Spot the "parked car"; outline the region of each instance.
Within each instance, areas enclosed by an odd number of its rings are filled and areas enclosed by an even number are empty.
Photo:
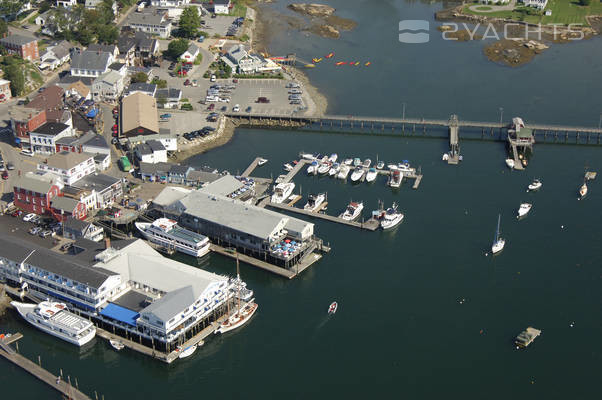
[[[207,110],[212,111],[214,110],[215,106],[215,104],[210,104],[207,109]]]
[[[22,149],[24,150],[21,150],[20,154],[24,155],[25,156],[33,157],[34,155],[34,154],[31,150],[27,149]]]
[[[6,169],[3,161],[0,161],[0,172],[5,171],[6,171]]]
[[[67,251],[72,247],[72,243],[66,243],[62,245],[59,249],[61,251]]]
[[[256,101],[256,103],[269,103],[270,101],[267,97],[263,97],[262,95],[262,97],[258,97]]]
[[[210,82],[215,82],[216,80],[216,75],[214,74],[212,74],[210,78]]]
[[[220,111],[224,112],[227,111],[227,106],[222,106],[220,109]]]
[[[23,217],[23,221],[28,222],[29,222],[37,215],[33,213],[29,213]]]
[[[189,86],[191,83],[189,79],[186,79],[184,82],[184,84],[185,86]]]
[[[249,113],[252,111],[252,107],[250,106],[249,106],[246,108],[246,112]]]
[[[159,117],[162,119],[167,119],[171,117],[172,115],[168,113],[164,113],[166,114],[163,114]]]
[[[14,217],[20,217],[23,213],[23,211],[21,210],[18,210],[14,211],[11,215]]]
[[[30,229],[29,232],[31,235],[35,235],[39,234],[42,230],[42,228],[37,226]]]
[[[198,42],[201,43],[204,41],[205,37],[202,35],[198,38]]]
[[[39,231],[39,236],[43,238],[45,238],[49,236],[53,236],[55,233],[51,230],[45,230],[40,232]]]
[[[239,112],[240,110],[240,106],[241,105],[237,104],[233,107],[232,111],[235,112]]]
[[[3,171],[1,175],[1,176],[3,180],[7,180],[9,176],[7,171]]]
[[[11,162],[7,162],[6,164],[6,168],[9,170],[14,170],[15,168],[14,164]]]

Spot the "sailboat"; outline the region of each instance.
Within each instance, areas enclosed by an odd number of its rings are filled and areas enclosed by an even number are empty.
[[[336,313],[338,307],[338,303],[336,301],[331,303],[328,309],[328,314],[331,315]]]
[[[248,322],[257,310],[258,306],[253,300],[253,299],[248,302],[241,308],[241,296],[237,295],[238,300],[237,303],[237,311],[227,319],[223,322],[220,325],[215,331],[215,333],[225,333],[240,327]],[[236,260],[238,281],[240,282],[239,262],[238,253]],[[238,284],[237,290],[240,291],[240,284]]]
[[[492,252],[494,255],[498,253],[504,249],[505,243],[505,239],[501,238],[500,235],[500,228],[501,214],[498,214],[498,222],[496,232],[492,246]]]
[[[588,188],[586,182],[584,181],[583,185],[580,187],[579,192],[580,198],[579,196],[578,200],[582,200],[587,194],[588,192]]]

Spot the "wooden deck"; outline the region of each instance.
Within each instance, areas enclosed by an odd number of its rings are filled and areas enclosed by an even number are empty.
[[[240,261],[259,268],[273,273],[286,278],[291,279],[296,276],[295,272],[260,260],[240,253],[238,253],[238,257]],[[222,255],[232,258],[236,259],[237,254],[221,246],[214,244],[210,244],[210,250]]]
[[[349,221],[343,219],[339,217],[317,212],[309,211],[302,209],[290,206],[286,204],[279,204],[268,202],[266,206],[287,211],[289,211],[307,216],[321,219],[341,224],[371,231],[375,231],[379,226],[378,221],[371,219],[363,222]]]
[[[259,164],[259,162],[261,159],[261,157],[256,157],[253,162],[245,169],[241,175],[241,176],[246,177],[247,177],[256,169]]]

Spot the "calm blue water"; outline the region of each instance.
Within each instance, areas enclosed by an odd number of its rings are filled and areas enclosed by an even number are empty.
[[[128,351],[116,353],[102,340],[82,351],[40,333],[21,322],[10,312],[0,320],[0,331],[21,331],[26,335],[19,345],[22,353],[34,360],[40,354],[46,367],[78,379],[79,387],[94,398],[94,390],[108,398],[192,399],[200,396],[223,398],[321,398],[404,397],[414,399],[448,398],[533,399],[590,399],[600,390],[602,249],[599,179],[590,183],[590,195],[582,202],[576,200],[585,167],[602,172],[601,147],[538,144],[527,172],[510,171],[504,166],[505,148],[501,142],[462,141],[463,164],[454,168],[440,161],[447,148],[446,140],[240,129],[229,144],[189,160],[192,165],[207,164],[234,172],[243,170],[258,155],[269,158],[269,163],[255,171],[260,176],[276,176],[301,150],[392,161],[407,159],[421,168],[425,176],[418,191],[405,184],[395,193],[380,179],[373,184],[353,184],[299,174],[294,181],[304,194],[327,190],[329,198],[328,213],[338,214],[350,199],[365,201],[365,216],[382,200],[387,206],[396,200],[407,217],[394,232],[367,232],[316,220],[316,234],[331,244],[333,251],[295,280],[287,281],[243,265],[242,276],[255,291],[261,309],[251,323],[239,332],[212,339],[190,359],[167,366]],[[492,64],[483,58],[480,43],[445,43],[435,38],[427,45],[402,45],[396,40],[399,19],[430,19],[440,5],[394,1],[330,1],[342,16],[357,20],[360,26],[336,42],[289,32],[273,37],[273,54],[293,51],[307,59],[334,51],[337,59],[373,62],[371,67],[339,69],[324,63],[308,73],[313,83],[322,88],[330,100],[330,113],[399,115],[403,101],[408,116],[445,117],[454,112],[467,119],[499,120],[498,107],[504,107],[504,116],[521,115],[528,121],[597,126],[600,109],[602,55],[599,39],[552,48],[531,63],[516,70]],[[33,378],[0,360],[2,394],[27,398],[58,398]],[[526,351],[515,351],[512,338],[529,325],[542,329],[542,336]],[[508,243],[499,257],[487,256],[499,213],[503,214],[501,230]],[[211,254],[198,266],[220,273],[234,273],[234,262]],[[534,203],[528,218],[517,222],[515,212],[522,201]],[[526,194],[526,185],[537,176],[545,183],[540,193]],[[326,317],[327,306],[336,299],[340,307],[335,317]],[[269,6],[282,10],[288,0]]]

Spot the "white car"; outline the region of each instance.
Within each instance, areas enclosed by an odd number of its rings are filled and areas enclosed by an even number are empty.
[[[210,78],[210,82],[214,82],[216,81],[216,77],[213,73]]]
[[[37,215],[33,213],[29,213],[23,217],[23,221],[28,222],[32,221],[36,216]]]
[[[20,154],[24,155],[25,156],[33,157],[34,155],[34,154],[31,150],[27,149],[22,149],[24,150],[21,150]]]
[[[239,112],[240,110],[240,106],[241,105],[237,104],[233,107],[233,112]]]
[[[229,103],[230,101],[230,99],[228,98],[220,98],[219,100],[220,102]]]

